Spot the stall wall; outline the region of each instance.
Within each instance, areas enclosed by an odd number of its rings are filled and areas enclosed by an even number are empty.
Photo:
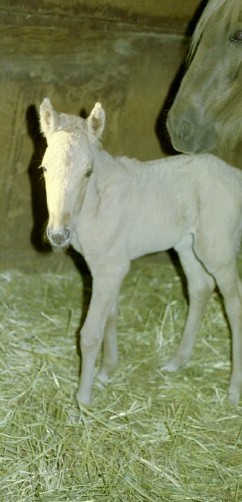
[[[0,137],[1,159],[0,193],[1,229],[1,268],[8,266],[31,267],[50,266],[55,259],[42,241],[43,226],[47,219],[43,181],[38,170],[45,146],[38,127],[38,111],[40,103],[45,96],[50,97],[57,110],[75,114],[88,114],[96,101],[100,100],[105,108],[107,117],[103,144],[114,154],[124,154],[144,160],[160,157],[169,151],[169,144],[165,127],[165,113],[169,104],[169,90],[187,51],[189,25],[199,5],[200,0],[165,0],[114,1],[108,0],[79,1],[71,0],[38,0],[24,1],[0,1],[1,56],[0,61],[0,108],[1,120]]]

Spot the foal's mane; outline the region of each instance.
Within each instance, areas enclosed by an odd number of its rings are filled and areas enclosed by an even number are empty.
[[[229,22],[231,24],[238,18],[239,12],[242,8],[241,0],[209,0],[201,16],[194,32],[189,53],[189,61],[193,57],[201,38],[202,34],[206,30],[206,26],[209,20],[216,14],[216,21],[223,24]]]

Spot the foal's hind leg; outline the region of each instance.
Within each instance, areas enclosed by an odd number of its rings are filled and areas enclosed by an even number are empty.
[[[229,399],[234,404],[238,404],[242,390],[242,286],[238,274],[235,260],[234,258],[231,262],[225,265],[221,268],[215,271],[214,274],[218,287],[224,299],[225,307],[232,333],[232,369],[229,390]]]
[[[206,271],[195,255],[193,249],[193,240],[191,235],[185,238],[176,248],[184,271],[186,276],[189,296],[189,305],[187,319],[181,341],[173,357],[163,368],[165,371],[174,371],[186,364],[191,355],[197,334],[201,324],[204,311],[215,285],[213,279]]]

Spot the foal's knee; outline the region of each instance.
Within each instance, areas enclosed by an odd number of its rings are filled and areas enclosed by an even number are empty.
[[[82,330],[80,334],[80,346],[82,355],[84,355],[93,351],[97,352],[100,350],[101,346],[101,337],[94,333],[91,333],[85,330]]]

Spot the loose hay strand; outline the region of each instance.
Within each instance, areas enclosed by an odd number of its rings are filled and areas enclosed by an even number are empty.
[[[122,502],[126,501],[197,502],[233,502],[242,500],[241,473],[242,440],[241,435],[241,407],[233,408],[227,400],[227,389],[230,371],[230,341],[228,327],[218,297],[214,294],[209,304],[191,361],[185,368],[174,374],[165,374],[160,369],[165,360],[171,355],[179,339],[187,309],[179,276],[171,264],[141,260],[134,263],[121,291],[118,324],[120,357],[119,364],[109,383],[103,388],[95,383],[93,409],[81,410],[76,405],[75,397],[79,368],[76,333],[82,316],[83,290],[81,278],[75,270],[62,274],[25,274],[15,270],[0,273],[1,350],[0,369],[0,499],[4,501],[75,501]]]

